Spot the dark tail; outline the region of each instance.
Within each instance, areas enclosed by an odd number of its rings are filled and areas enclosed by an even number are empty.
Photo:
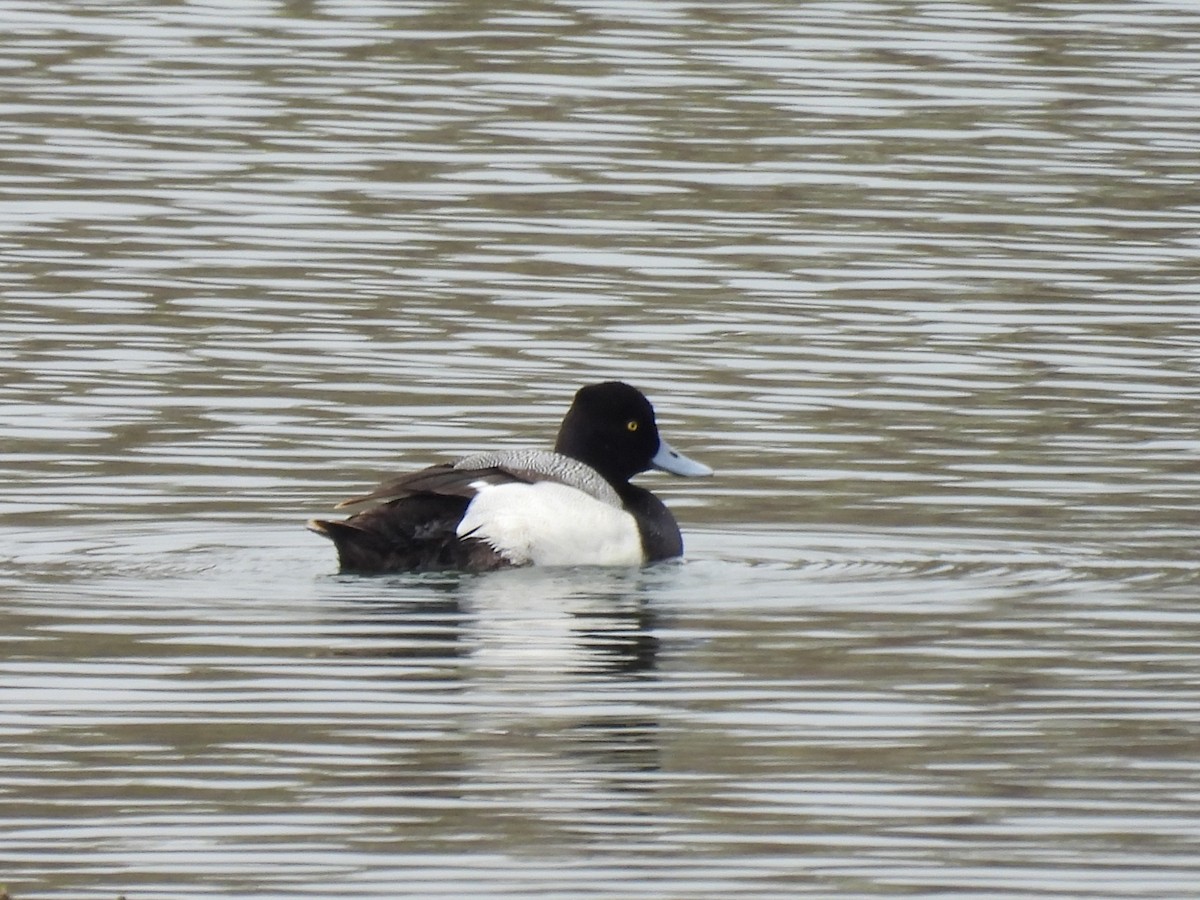
[[[343,521],[312,520],[307,523],[309,529],[333,541],[337,550],[341,571],[359,573],[456,570],[483,571],[507,567],[510,563],[484,542],[468,535],[459,536],[455,530],[469,502],[468,498],[433,495],[417,495],[366,510]]]
[[[351,572],[377,572],[389,570],[390,559],[395,551],[386,545],[377,534],[343,522],[312,519],[307,524],[308,529],[330,539],[334,544],[338,555],[340,570]]]

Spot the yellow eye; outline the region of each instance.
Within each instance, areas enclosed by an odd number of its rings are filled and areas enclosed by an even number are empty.
[[[636,432],[639,427],[639,422],[636,420],[629,420],[626,425],[627,430],[630,432]]]

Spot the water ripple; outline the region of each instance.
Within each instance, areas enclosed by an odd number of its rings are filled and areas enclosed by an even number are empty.
[[[942,892],[1179,897],[1195,885],[1196,586],[1195,173],[1196,13],[1181,4],[1048,3],[675,5],[598,0],[496,9],[427,3],[11,3],[0,64],[4,313],[0,333],[2,676],[0,819],[14,896],[354,895],[800,897]],[[494,445],[547,445],[571,392],[583,382],[619,376],[648,390],[671,441],[719,470],[705,483],[644,479],[679,515],[689,559],[639,572],[365,579],[334,576],[330,550],[299,523],[383,475]]]

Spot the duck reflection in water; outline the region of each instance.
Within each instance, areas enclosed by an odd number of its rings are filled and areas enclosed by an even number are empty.
[[[330,597],[330,604],[340,608],[339,626],[370,642],[360,650],[339,649],[336,655],[426,662],[433,677],[469,678],[473,672],[518,669],[525,672],[540,671],[550,675],[639,675],[654,670],[659,641],[654,632],[655,617],[643,598],[645,576],[640,570],[612,569],[600,576],[593,570],[561,569],[523,569],[481,577],[456,573],[427,574],[414,578],[364,581],[339,578],[334,582],[350,591],[350,606],[345,596]],[[670,569],[650,577],[670,577]],[[369,596],[362,591],[370,584]]]
[[[478,781],[494,784],[499,780],[536,790],[548,766],[578,773],[574,783],[587,784],[598,796],[646,789],[638,775],[662,765],[661,725],[640,693],[658,691],[657,661],[659,646],[655,613],[647,600],[663,580],[670,581],[680,569],[670,566],[652,569],[518,569],[481,576],[450,573],[379,579],[330,577],[327,608],[338,612],[333,632],[342,640],[338,656],[367,662],[371,671],[384,673],[372,702],[394,702],[403,715],[389,719],[402,735],[404,765],[391,789],[457,804],[474,793]],[[432,814],[428,825],[436,834],[443,822]]]

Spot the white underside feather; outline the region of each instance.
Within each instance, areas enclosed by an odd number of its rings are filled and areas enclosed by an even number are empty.
[[[645,559],[636,520],[628,512],[605,503],[578,489],[554,482],[490,484],[480,481],[472,485],[478,491],[456,529],[458,535],[482,539],[513,563],[519,565],[641,565]]]

